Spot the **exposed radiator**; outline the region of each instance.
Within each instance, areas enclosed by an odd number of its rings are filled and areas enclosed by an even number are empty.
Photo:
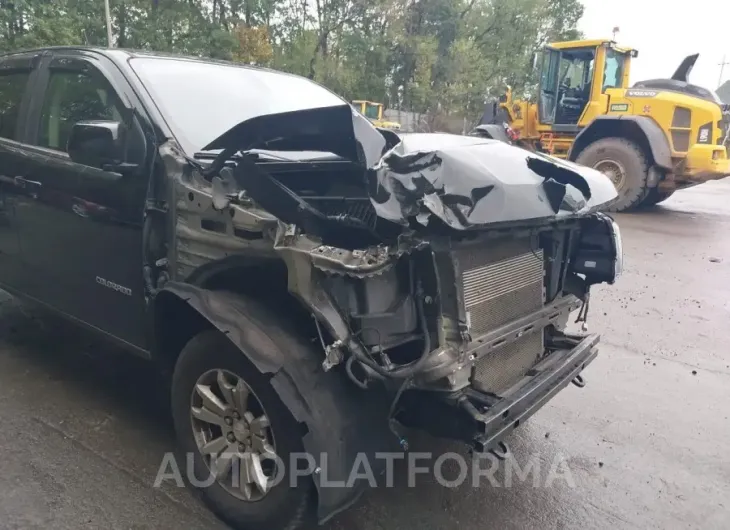
[[[472,385],[482,391],[497,394],[507,389],[517,382],[532,367],[537,363],[544,350],[544,332],[540,331],[526,335],[507,345],[496,349],[488,353],[475,364],[472,375]]]
[[[487,247],[466,249],[457,252],[456,257],[462,277],[465,308],[471,336],[476,337],[540,309],[544,303],[543,281],[544,273],[543,251],[534,247],[530,238],[516,240],[496,241]],[[517,341],[492,351],[475,365],[472,380],[474,385],[484,391],[497,392],[506,388],[515,382],[535,364],[544,351],[543,330],[536,330]]]
[[[472,336],[483,334],[540,308],[543,304],[543,254],[541,249],[532,250],[529,239],[502,242],[495,242],[494,247],[465,250],[457,253],[463,284],[463,293],[468,322]]]

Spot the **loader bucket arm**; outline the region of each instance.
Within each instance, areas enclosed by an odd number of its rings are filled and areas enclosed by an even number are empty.
[[[688,56],[685,58],[672,76],[673,80],[688,82],[688,78],[700,54],[694,54]]]

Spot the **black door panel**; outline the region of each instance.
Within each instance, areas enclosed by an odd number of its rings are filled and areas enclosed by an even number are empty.
[[[23,276],[23,269],[15,215],[16,207],[17,189],[15,179],[24,174],[28,166],[28,158],[20,141],[23,137],[28,103],[31,93],[29,89],[40,54],[21,54],[0,59],[0,285],[16,290]]]
[[[22,266],[19,240],[16,222],[17,189],[15,179],[19,175],[23,175],[27,166],[27,159],[20,144],[0,138],[0,284],[8,287],[17,289],[22,278]]]
[[[36,126],[35,145],[25,148],[29,164],[15,182],[18,201],[16,212],[23,260],[28,269],[22,291],[72,316],[138,347],[146,347],[145,304],[142,274],[142,224],[148,172],[142,163],[137,172],[125,176],[74,162],[66,152],[66,143],[75,122],[90,120],[128,120],[132,113],[121,101],[113,85],[94,64],[82,59],[54,57],[49,70],[47,86]]]

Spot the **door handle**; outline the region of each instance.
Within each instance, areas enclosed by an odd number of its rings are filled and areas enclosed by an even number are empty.
[[[29,180],[22,176],[15,176],[14,179],[16,186],[23,188],[28,188],[33,187],[37,188],[42,186],[41,182]]]

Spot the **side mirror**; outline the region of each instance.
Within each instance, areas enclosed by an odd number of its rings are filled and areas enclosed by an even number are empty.
[[[72,161],[88,166],[105,169],[109,166],[118,166],[124,161],[126,133],[124,125],[119,122],[109,121],[81,121],[73,125],[67,146],[67,151]]]

